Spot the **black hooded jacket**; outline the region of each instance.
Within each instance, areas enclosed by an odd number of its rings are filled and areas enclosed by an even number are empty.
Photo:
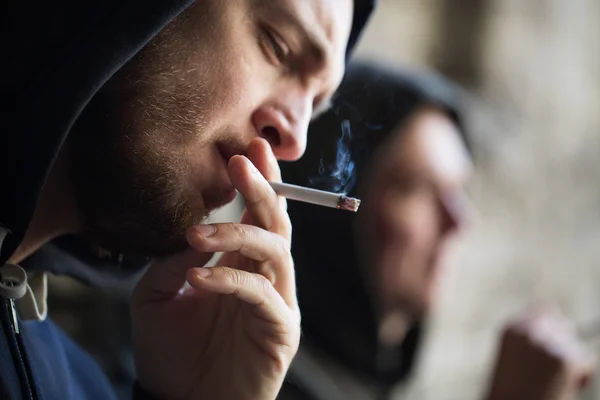
[[[18,247],[29,225],[42,186],[58,152],[78,116],[101,86],[176,16],[191,4],[193,0],[87,0],[29,1],[5,0],[0,7],[0,39],[3,57],[0,66],[0,111],[2,118],[0,137],[0,400],[35,399],[52,400],[109,399],[114,398],[111,388],[97,365],[49,321],[23,321],[12,300],[20,296],[24,281],[17,272],[4,264]],[[99,260],[74,238],[68,238],[46,246],[22,264],[29,273],[38,270],[72,275],[89,283],[110,284],[110,280],[119,279],[111,260]],[[349,48],[353,47],[373,6],[373,0],[357,0]],[[134,263],[140,270],[144,260],[119,260]]]
[[[381,348],[378,343],[376,308],[364,275],[367,266],[359,265],[359,243],[355,234],[356,218],[369,206],[363,204],[357,214],[299,202],[289,201],[288,210],[293,225],[292,252],[295,262],[299,303],[302,313],[302,339],[300,351],[292,367],[280,396],[280,400],[328,400],[364,398],[357,394],[355,398],[348,394],[349,388],[339,388],[340,380],[332,379],[332,369],[343,370],[351,380],[355,378],[367,383],[372,393],[385,399],[391,387],[406,378],[412,370],[421,336],[422,324],[418,323],[409,331],[402,345],[397,348]],[[355,61],[349,64],[345,77],[336,95],[331,109],[309,126],[309,144],[305,155],[300,161],[282,166],[283,180],[294,184],[347,193],[354,197],[360,197],[360,188],[369,181],[368,170],[373,157],[378,149],[421,106],[427,105],[440,107],[461,127],[458,112],[462,98],[461,91],[436,74],[391,68],[377,63]]]

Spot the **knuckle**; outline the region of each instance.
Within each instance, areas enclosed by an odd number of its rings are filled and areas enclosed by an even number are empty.
[[[256,283],[257,287],[261,293],[266,293],[264,294],[270,293],[270,292],[273,288],[273,286],[270,280],[266,277],[260,274],[255,275],[256,279]]]
[[[299,307],[296,302],[291,308],[292,315],[293,319],[293,323],[298,324],[296,325],[301,326],[302,318],[300,307]]]
[[[246,284],[247,279],[244,274],[240,271],[232,268],[224,268],[226,280],[228,280],[233,288],[234,293],[238,291],[242,287]]]
[[[282,236],[286,238],[288,241],[291,240],[292,232],[292,224],[291,219],[288,213],[283,211],[281,221],[279,227],[279,232],[280,230]]]
[[[288,213],[286,213],[288,212],[284,213],[283,224],[286,229],[291,233],[292,227],[292,222],[290,217]]]
[[[274,243],[276,248],[276,252],[277,254],[280,258],[284,258],[291,257],[291,245],[290,241],[283,237],[279,235],[278,234],[278,238]]]
[[[231,224],[232,230],[236,236],[243,240],[244,239],[248,236],[248,228],[246,225],[240,224]]]
[[[281,207],[283,211],[287,213],[288,205],[287,199],[285,197],[281,197],[280,202],[280,207]]]
[[[287,251],[283,257],[282,261],[285,266],[285,268],[292,268],[292,270],[294,266],[294,262],[293,257],[290,251]]]
[[[271,284],[275,284],[277,275],[274,269],[270,263],[261,263],[258,268],[257,271],[259,275],[267,279]]]

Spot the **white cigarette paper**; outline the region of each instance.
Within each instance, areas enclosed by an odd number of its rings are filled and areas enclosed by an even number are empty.
[[[359,199],[349,197],[342,194],[329,192],[285,183],[274,182],[270,182],[270,184],[277,194],[288,199],[339,209],[356,212],[358,210],[360,203]]]

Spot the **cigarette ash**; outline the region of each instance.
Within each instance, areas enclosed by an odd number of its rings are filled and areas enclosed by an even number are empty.
[[[357,212],[361,202],[359,199],[349,197],[345,196],[341,196],[338,203],[338,209],[355,212]]]

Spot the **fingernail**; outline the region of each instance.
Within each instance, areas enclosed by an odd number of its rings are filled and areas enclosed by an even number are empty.
[[[196,269],[196,275],[201,279],[203,279],[209,277],[212,273],[211,268],[207,267],[203,268],[200,268]]]
[[[213,225],[199,225],[195,227],[195,231],[200,235],[204,237],[209,237],[215,234],[216,232],[216,227]]]

